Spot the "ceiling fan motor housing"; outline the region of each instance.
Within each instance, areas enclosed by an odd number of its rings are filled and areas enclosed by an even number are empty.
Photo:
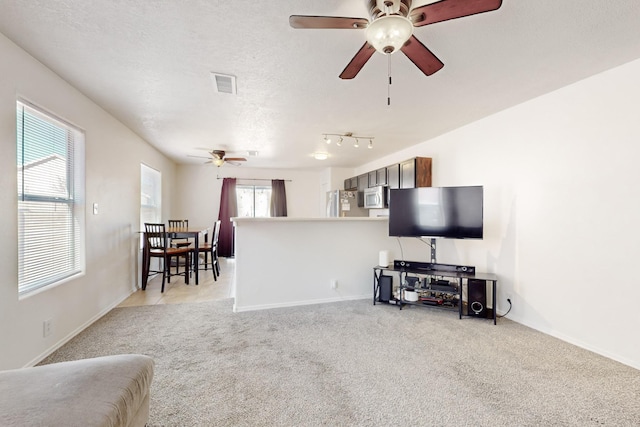
[[[367,9],[369,10],[369,15],[372,21],[386,15],[388,8],[389,14],[399,15],[407,18],[411,9],[412,0],[366,0]]]

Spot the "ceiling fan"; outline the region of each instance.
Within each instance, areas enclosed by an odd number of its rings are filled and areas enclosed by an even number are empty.
[[[226,163],[229,163],[234,165],[239,166],[241,162],[247,161],[247,159],[242,157],[227,157],[225,150],[209,150],[210,157],[196,156],[188,156],[191,157],[205,158],[210,159],[206,163],[212,163],[219,167]]]
[[[370,19],[342,17],[291,15],[289,19],[290,26],[296,29],[366,29],[366,41],[339,76],[342,79],[351,79],[355,77],[375,51],[385,54],[391,54],[400,49],[425,75],[432,75],[445,65],[434,54],[413,35],[413,28],[444,21],[495,10],[501,6],[502,0],[444,0],[411,9],[412,0],[364,0],[369,11]]]

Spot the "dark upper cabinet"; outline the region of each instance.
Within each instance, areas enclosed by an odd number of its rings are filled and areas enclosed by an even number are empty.
[[[357,190],[359,191],[363,191],[367,188],[369,187],[369,177],[368,173],[364,173],[366,174],[359,175],[357,178]]]
[[[384,186],[388,185],[387,178],[387,169],[385,168],[381,168],[375,171],[376,175],[376,185],[384,185]]]
[[[354,191],[358,189],[358,177],[354,177],[346,179],[345,178],[344,185],[344,190],[352,190]]]
[[[377,178],[376,171],[372,171],[368,173],[368,187],[373,187],[380,184],[377,183]]]
[[[344,190],[357,190],[358,194],[358,207],[364,207],[364,189],[379,185],[387,186],[390,189],[424,187],[430,187],[432,178],[432,158],[417,157],[403,162],[362,174],[356,177],[349,178],[344,180]]]
[[[386,167],[387,184],[390,189],[396,189],[400,188],[400,166],[401,165],[397,164]]]
[[[369,185],[369,177],[368,173],[364,173],[366,174],[359,175],[357,178],[358,183],[357,190],[357,201],[358,207],[364,207],[364,191]]]
[[[368,187],[381,186],[388,186],[387,173],[387,168],[381,168],[377,170],[368,173]]]
[[[400,188],[415,188],[415,161],[412,159],[404,162],[400,163]]]
[[[431,170],[432,162],[431,158],[416,157],[416,158],[405,161],[400,164],[400,188],[430,187],[432,175]]]

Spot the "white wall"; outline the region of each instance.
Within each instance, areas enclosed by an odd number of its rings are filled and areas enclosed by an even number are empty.
[[[400,258],[396,239],[388,236],[388,221],[384,219],[364,218],[333,218],[315,219],[293,218],[236,218],[236,274],[234,311],[242,311],[365,298],[373,298],[373,267],[378,264],[380,250],[389,250],[391,259]],[[424,252],[429,253],[428,247],[423,245],[417,246],[415,241],[403,245],[406,253],[415,256]],[[330,285],[332,280],[337,281],[337,287],[333,290]]]
[[[204,165],[178,165],[176,184],[181,190],[177,195],[172,212],[176,217],[189,219],[191,225],[211,225],[218,218],[222,178],[227,177],[235,177],[239,179],[284,179],[287,196],[287,208],[289,217],[319,217],[324,207],[317,196],[321,191],[323,170],[313,170],[281,169],[258,169],[226,165],[220,168],[208,164]]]
[[[637,187],[640,182],[640,119],[640,59],[510,109],[440,137],[358,168],[360,173],[415,156],[433,157],[433,186],[485,185],[485,237],[483,241],[438,241],[438,261],[445,263],[464,263],[499,275],[498,290],[499,311],[505,311],[507,297],[514,303],[509,318],[640,369],[640,339],[635,331],[640,327],[640,284],[632,272],[640,254],[637,247],[640,236],[640,198]]]
[[[140,199],[140,162],[162,171],[163,180],[163,217],[169,217],[175,178],[175,165],[90,100],[0,34],[0,141],[2,152],[0,159],[0,209],[2,220],[0,224],[0,269],[3,273],[3,279],[0,283],[0,369],[15,368],[33,364],[112,308],[129,295],[135,286],[137,275],[137,239]],[[21,96],[33,103],[51,111],[86,131],[86,248],[87,271],[85,276],[26,298],[18,299],[17,276],[17,181],[16,156],[16,96]],[[43,339],[43,323],[44,319],[53,319],[52,334]],[[99,204],[99,215],[93,216],[91,206],[94,202]]]

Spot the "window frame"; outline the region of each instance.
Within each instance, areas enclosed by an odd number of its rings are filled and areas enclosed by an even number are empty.
[[[85,135],[83,130],[54,114],[19,97],[16,101],[16,158],[17,186],[18,268],[17,289],[19,298],[32,295],[59,285],[86,274],[85,221]],[[57,138],[47,133],[39,134],[44,129],[55,129]],[[54,148],[56,144],[64,147],[64,154],[57,153]],[[64,173],[59,172],[63,166]],[[63,212],[58,209],[64,207]]]
[[[141,196],[140,206],[141,210],[140,215],[140,229],[143,230],[145,222],[153,222],[157,223],[161,222],[162,214],[162,172],[141,162],[140,177],[140,198]],[[144,204],[145,192],[145,178],[152,182],[151,188],[154,194],[148,195],[147,199],[156,203]],[[144,212],[149,212],[154,215],[144,215]]]
[[[252,196],[253,200],[252,207],[252,216],[241,216],[240,208],[238,205],[238,216],[252,218],[266,218],[271,217],[270,208],[270,200],[271,194],[269,194],[269,201],[266,207],[266,215],[256,216],[256,188],[266,189],[270,192],[272,191],[272,187],[270,183],[269,184],[249,182],[245,182],[241,183],[236,183],[236,197],[239,201],[238,190],[252,189]]]

